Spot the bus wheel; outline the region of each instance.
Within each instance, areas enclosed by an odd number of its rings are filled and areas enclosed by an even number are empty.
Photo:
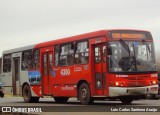
[[[4,97],[4,93],[0,92],[0,97],[4,98],[2,97]]]
[[[31,102],[31,93],[29,85],[25,85],[23,88],[23,92],[21,93],[23,93],[23,97],[24,101],[28,103],[29,102]]]
[[[68,101],[69,97],[54,97],[55,102],[58,103],[66,103]]]
[[[133,99],[133,97],[129,97],[125,96],[123,97],[121,97],[120,100],[123,104],[128,104],[132,103]]]
[[[30,88],[28,84],[26,84],[23,88],[23,93],[22,91],[23,95],[24,102],[30,103],[28,102],[34,103],[39,101],[39,97],[33,97],[31,96],[31,92]]]
[[[91,98],[90,88],[89,88],[88,84],[84,82],[84,83],[81,84],[79,88],[79,97],[81,104],[86,105],[93,103],[93,100]]]

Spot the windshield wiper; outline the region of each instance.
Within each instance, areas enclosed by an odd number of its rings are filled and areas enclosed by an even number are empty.
[[[126,44],[124,40],[120,39],[119,41],[126,51],[128,52],[130,58],[130,52],[131,52],[128,45]]]

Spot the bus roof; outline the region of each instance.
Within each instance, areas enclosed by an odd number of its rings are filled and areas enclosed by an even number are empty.
[[[105,36],[107,36],[107,33],[110,31],[116,31],[114,30],[119,31],[119,30],[122,31],[124,30],[127,31],[125,30],[130,31],[140,31],[149,32],[147,31],[142,30],[126,29],[112,29],[108,30],[101,30],[93,32],[91,32],[83,34],[73,36],[59,39],[49,41],[36,44],[37,45],[31,45],[17,48],[3,51],[3,54],[7,54],[14,53],[27,50],[35,48],[45,47],[49,46],[56,45],[69,42],[81,40],[91,38]]]
[[[9,50],[7,50],[3,51],[3,54],[7,54],[14,53],[26,50],[33,49],[35,45],[28,45],[30,46],[26,46],[13,49]]]
[[[37,44],[36,47],[36,48],[45,47],[49,46],[56,45],[69,42],[81,40],[91,38],[103,36],[107,36],[107,33],[110,31],[116,31],[114,30],[119,31],[124,31],[122,30],[129,31],[134,31],[149,32],[147,31],[141,30],[127,29],[112,29],[108,30],[101,30],[93,32],[91,32],[87,33],[74,36],[63,38],[49,41]]]
[[[97,31],[83,34],[69,37],[58,39],[45,42],[37,44],[36,47],[36,48],[49,46],[58,44],[70,42],[74,41],[81,40],[85,39],[90,38],[101,36],[105,36],[107,31],[105,30],[99,30],[101,31]]]

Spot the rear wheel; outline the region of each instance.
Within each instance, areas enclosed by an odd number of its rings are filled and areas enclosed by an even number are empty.
[[[58,103],[66,103],[68,101],[69,97],[54,97],[55,102]]]
[[[79,99],[81,103],[81,104],[86,105],[93,103],[94,100],[91,98],[91,94],[90,89],[87,83],[86,84],[85,82],[81,84],[79,88]]]
[[[128,104],[132,103],[133,99],[133,97],[130,97],[124,96],[120,98],[120,101],[124,104]]]
[[[32,103],[35,103],[39,101],[39,97],[33,97],[31,96],[31,92],[30,88],[28,84],[26,84],[23,88],[23,93],[22,91],[23,95],[24,102],[30,103],[28,102]]]
[[[4,93],[2,92],[0,92],[0,97],[4,98],[2,97],[4,97]]]

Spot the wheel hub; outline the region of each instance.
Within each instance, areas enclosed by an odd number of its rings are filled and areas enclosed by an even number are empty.
[[[88,94],[86,87],[85,89],[84,87],[81,91],[81,97],[84,99],[86,99]]]

